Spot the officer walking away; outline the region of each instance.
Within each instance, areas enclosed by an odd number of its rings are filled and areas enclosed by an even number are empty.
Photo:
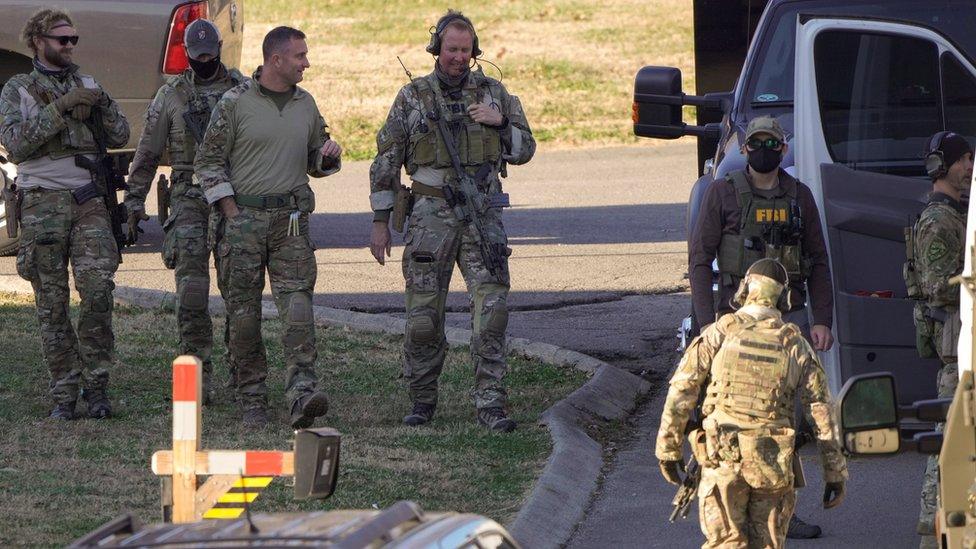
[[[55,9],[41,9],[29,18],[22,32],[22,38],[34,53],[32,73],[13,75],[0,92],[0,142],[18,168],[20,222],[23,232],[17,258],[17,273],[33,285],[44,356],[51,374],[50,393],[55,405],[50,418],[73,419],[80,388],[92,418],[107,418],[113,413],[106,386],[114,359],[114,337],[112,327],[114,277],[120,258],[104,197],[104,180],[99,187],[88,167],[97,162],[100,148],[125,146],[129,137],[129,126],[118,105],[91,76],[81,73],[72,60],[79,36],[68,13]],[[80,300],[77,331],[72,328],[68,310],[68,267],[70,262]]]
[[[831,331],[833,307],[832,287],[827,252],[817,205],[810,189],[779,167],[788,149],[784,130],[774,118],[762,116],[748,122],[741,151],[748,159],[747,169],[730,172],[725,178],[714,181],[706,191],[697,222],[689,242],[690,281],[695,316],[702,328],[714,322],[716,317],[732,311],[731,300],[748,268],[757,260],[768,257],[781,261],[789,273],[788,291],[792,308],[783,314],[786,321],[797,325],[816,351],[828,351],[834,341]],[[787,537],[798,539],[819,537],[821,528],[792,517]],[[717,296],[712,295],[713,261],[716,257],[721,277]],[[806,298],[809,291],[813,322],[811,329],[806,310]],[[803,438],[810,428],[799,417]]]
[[[196,178],[209,204],[216,205],[218,214],[212,223],[215,236],[218,285],[227,305],[229,362],[236,368],[237,388],[245,426],[263,426],[269,421],[266,383],[267,359],[261,336],[261,303],[267,269],[272,293],[283,322],[282,346],[286,365],[286,397],[292,428],[307,428],[328,410],[328,398],[317,387],[315,364],[317,358],[312,302],[317,270],[309,229],[309,215],[314,209],[314,196],[309,184],[309,176],[328,176],[340,170],[341,147],[329,137],[326,125],[311,94],[297,86],[309,65],[304,32],[285,26],[272,29],[263,40],[263,64],[251,79],[226,92],[215,108],[194,164]]]
[[[951,131],[941,131],[931,137],[925,151],[925,167],[934,184],[926,206],[913,226],[907,232],[906,242],[909,260],[904,270],[909,297],[917,300],[914,310],[917,347],[921,358],[939,358],[943,364],[937,375],[938,398],[953,398],[958,380],[957,345],[961,325],[959,308],[960,288],[948,281],[963,270],[968,200],[973,168],[972,148],[964,137]],[[938,488],[938,456],[930,456],[926,467],[921,495],[918,533],[923,536],[921,547],[936,546],[934,525]]]
[[[220,61],[221,40],[218,29],[209,21],[198,18],[186,28],[184,44],[190,67],[182,74],[171,78],[157,92],[146,113],[146,122],[131,166],[125,202],[128,212],[128,238],[135,243],[140,232],[139,223],[149,218],[145,213],[145,201],[163,153],[168,151],[172,170],[170,186],[161,178],[159,192],[162,204],[168,204],[168,217],[160,210],[165,235],[162,254],[164,266],[174,270],[177,292],[177,318],[181,354],[195,355],[203,361],[204,403],[212,402],[215,390],[212,380],[212,325],[208,309],[210,251],[207,240],[210,209],[202,190],[192,177],[194,159],[214,107],[224,93],[245,80],[238,71],[226,68]]]
[[[371,253],[382,266],[391,246],[389,223],[392,211],[394,229],[401,231],[409,212],[402,265],[406,286],[407,325],[404,346],[404,375],[414,405],[403,422],[414,427],[431,421],[437,404],[437,382],[445,360],[446,340],[444,333],[445,304],[455,262],[465,279],[472,305],[471,357],[475,373],[474,399],[478,421],[492,431],[509,432],[517,426],[506,414],[507,395],[502,381],[506,373],[505,334],[508,318],[506,303],[510,285],[507,239],[501,220],[501,208],[508,205],[499,177],[506,177],[506,164],[522,165],[532,158],[536,145],[518,98],[510,94],[500,82],[470,68],[470,60],[481,54],[473,23],[460,12],[449,10],[433,29],[426,50],[436,58],[433,72],[401,88],[377,137],[378,153],[370,169],[371,192],[370,200],[374,215],[370,244]],[[412,180],[410,190],[400,184],[401,165]]]
[[[783,547],[796,499],[793,464],[795,460],[794,402],[797,395],[818,442],[824,473],[824,508],[835,508],[844,499],[847,465],[835,434],[835,423],[825,374],[816,354],[795,324],[785,321],[780,313],[790,309],[787,271],[776,259],[757,260],[747,271],[734,297],[734,304],[742,307],[707,326],[688,348],[672,378],[662,416],[655,452],[666,481],[679,485],[684,465],[682,446],[686,424],[704,386],[701,427],[688,434],[693,453],[702,470],[698,489],[700,526],[707,540],[703,547]]]

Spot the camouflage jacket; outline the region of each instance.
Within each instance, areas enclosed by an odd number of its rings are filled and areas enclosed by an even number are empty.
[[[308,183],[308,176],[323,177],[339,172],[342,162],[323,158],[320,149],[330,137],[327,126],[311,94],[296,86],[291,100],[280,111],[271,98],[264,95],[259,84],[260,68],[251,78],[225,93],[215,107],[194,163],[194,179],[202,188],[210,204],[235,194],[262,195],[289,193]]]
[[[930,306],[959,308],[960,293],[958,285],[950,285],[949,279],[961,273],[964,261],[964,256],[966,221],[966,211],[964,205],[941,193],[933,193],[929,203],[922,212],[914,227],[914,249],[915,267],[921,292]]]
[[[689,346],[671,379],[657,438],[655,454],[659,460],[682,460],[682,445],[687,422],[698,402],[702,387],[710,381],[712,364],[730,332],[745,323],[774,318],[781,327],[780,313],[774,309],[748,304],[736,313],[725,315],[705,329]],[[827,482],[835,482],[847,479],[846,461],[836,436],[830,395],[826,383],[826,376],[816,354],[793,324],[794,330],[785,330],[789,335],[783,343],[788,356],[787,383],[790,394],[798,394],[805,414],[816,435]],[[764,421],[727,410],[720,403],[709,409],[702,408],[708,424],[708,418],[720,418],[721,425],[743,430],[771,427],[792,426],[793,418],[792,409],[785,415]]]
[[[52,102],[76,87],[102,89],[93,77],[78,72],[78,66],[72,66],[60,77],[43,74],[36,69],[28,74],[17,74],[9,79],[0,93],[0,144],[7,150],[10,161],[16,164],[50,155],[64,157],[97,151],[96,142],[91,130],[86,124],[58,111]],[[129,140],[129,124],[117,104],[104,90],[96,106],[101,110],[101,119],[106,148],[123,147]],[[61,143],[46,144],[57,138]]]
[[[125,204],[129,211],[144,210],[145,201],[164,151],[169,153],[169,164],[173,167],[174,179],[179,171],[191,171],[197,148],[202,138],[211,114],[221,96],[231,88],[241,83],[245,78],[236,70],[227,70],[221,66],[219,74],[212,80],[202,84],[196,82],[193,72],[188,69],[182,74],[171,78],[159,89],[147,110],[144,128],[139,140],[131,166],[125,198]],[[195,125],[188,127],[187,118]]]
[[[426,117],[427,109],[422,93],[430,85],[438,85],[437,76],[432,73],[401,88],[389,112],[387,120],[377,135],[377,154],[370,168],[370,196],[371,208],[378,213],[392,209],[396,191],[400,184],[401,167],[406,167],[409,176],[416,170],[413,158],[418,140],[431,131],[436,131],[436,123]],[[485,76],[479,71],[472,71],[463,87],[464,91],[472,91],[472,96],[487,100],[507,118],[508,126],[500,130],[485,126],[486,131],[500,131],[502,154],[488,177],[489,181],[497,182],[499,175],[505,176],[505,164],[519,165],[528,162],[535,152],[536,144],[518,97],[511,95],[500,82]]]

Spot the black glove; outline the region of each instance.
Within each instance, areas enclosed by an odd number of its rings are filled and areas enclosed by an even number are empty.
[[[80,121],[84,121],[88,119],[91,115],[92,111],[92,107],[84,104],[79,104],[72,108],[70,114],[73,119]]]
[[[823,500],[823,509],[830,509],[839,506],[845,497],[845,482],[841,481],[842,482],[828,482],[825,486]]]
[[[661,460],[659,463],[660,470],[666,481],[675,485],[680,485],[682,481],[681,473],[685,472],[684,464],[683,460]]]
[[[134,210],[129,215],[127,220],[128,230],[128,244],[133,244],[137,242],[139,232],[140,233],[144,233],[143,229],[139,228],[139,222],[148,220],[149,216],[145,214],[143,210]]]

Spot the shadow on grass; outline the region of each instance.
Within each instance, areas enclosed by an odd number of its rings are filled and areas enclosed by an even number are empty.
[[[583,374],[531,361],[513,360],[507,382],[512,401],[510,412],[521,426],[514,434],[494,435],[477,426],[469,393],[474,377],[464,348],[450,351],[441,380],[441,397],[437,416],[430,426],[417,430],[399,424],[410,403],[399,382],[400,340],[393,337],[362,334],[342,329],[318,328],[320,384],[331,397],[331,409],[325,423],[343,432],[339,482],[335,496],[326,501],[294,502],[286,479],[275,481],[255,503],[255,511],[385,507],[400,499],[411,499],[431,510],[453,510],[480,513],[504,522],[514,516],[550,453],[549,433],[535,424],[541,412],[583,383]],[[126,511],[147,522],[159,521],[159,480],[149,470],[151,452],[170,447],[170,365],[177,348],[175,324],[172,314],[117,307],[115,315],[117,363],[109,386],[117,414],[112,420],[59,422],[43,419],[51,407],[46,392],[48,382],[31,297],[0,294],[0,455],[0,545],[62,545]],[[290,449],[292,436],[283,402],[283,371],[278,322],[264,323],[270,369],[268,381],[275,422],[264,430],[247,430],[240,425],[239,410],[226,389],[217,404],[204,410],[203,445],[205,449]],[[215,378],[222,389],[227,379],[222,342],[223,320],[215,317]]]

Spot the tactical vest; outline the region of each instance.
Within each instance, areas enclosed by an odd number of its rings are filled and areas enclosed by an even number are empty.
[[[64,112],[63,117],[66,127],[57,134],[52,136],[28,156],[29,161],[46,156],[56,160],[81,154],[96,154],[98,149],[92,132],[84,122],[76,120]],[[31,73],[31,82],[25,89],[36,102],[40,110],[65,93],[56,94],[40,85],[33,73]],[[82,78],[75,73],[71,77],[77,87],[85,87]]]
[[[739,234],[723,234],[718,248],[718,264],[725,285],[735,285],[742,279],[750,266],[762,258],[775,258],[786,267],[791,281],[800,282],[809,275],[809,268],[804,259],[801,246],[802,236],[802,218],[797,205],[797,189],[795,185],[784,197],[764,198],[755,194],[743,171],[733,171],[725,179],[735,187],[737,205],[740,209]]]
[[[495,97],[492,93],[490,81],[479,77],[475,86],[465,85],[460,91],[460,96],[454,98],[444,95],[436,75],[432,75],[414,80],[413,87],[423,106],[425,118],[409,138],[406,167],[408,175],[415,173],[418,167],[424,166],[436,169],[452,168],[452,163],[447,147],[435,121],[429,118],[445,112],[447,125],[454,133],[461,164],[466,167],[477,167],[487,163],[494,164],[499,161],[501,154],[501,143],[499,133],[471,119],[467,112],[468,106],[485,101],[486,96],[490,102],[500,102],[500,97]],[[469,76],[469,80],[477,77],[473,73]]]
[[[174,170],[186,166],[192,173],[192,166],[194,162],[199,143],[203,141],[204,134],[213,110],[224,92],[243,82],[243,75],[235,69],[228,69],[224,79],[229,80],[229,84],[219,93],[201,93],[198,87],[189,81],[194,76],[185,74],[179,76],[173,85],[179,99],[184,108],[182,115],[184,124],[183,141],[183,165],[174,165]],[[218,87],[216,82],[212,87]]]
[[[772,318],[740,324],[730,329],[712,363],[710,376],[711,380],[707,387],[702,411],[707,415],[718,409],[762,419],[770,420],[793,416],[795,387],[789,387],[789,356],[785,346],[792,329],[786,326],[781,319]]]

